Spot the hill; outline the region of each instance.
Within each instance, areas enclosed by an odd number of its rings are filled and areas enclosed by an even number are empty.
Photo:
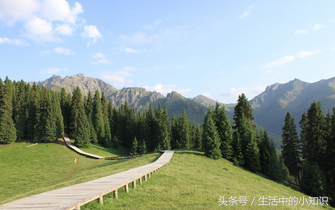
[[[320,101],[323,110],[325,114],[335,106],[335,77],[329,79],[323,80],[313,83],[309,83],[296,79],[284,84],[280,84],[278,83],[268,86],[264,92],[253,98],[250,102],[255,118],[256,123],[264,127],[269,131],[277,134],[281,134],[281,129],[284,123],[284,119],[287,112],[290,112],[295,119],[297,126],[302,114],[307,111],[307,110],[313,101]]]
[[[296,203],[297,206],[289,205],[288,200],[290,197],[300,199],[304,198],[308,200],[308,196],[294,190],[292,186],[285,186],[235,166],[230,162],[223,159],[215,160],[205,157],[202,152],[191,150],[177,150],[174,155],[169,164],[156,172],[142,185],[137,185],[136,189],[130,188],[130,192],[125,194],[123,190],[119,190],[119,199],[114,199],[112,194],[107,194],[103,206],[94,201],[80,208],[85,209],[186,209],[221,209],[229,207],[229,209],[258,209],[262,208],[269,209],[322,209],[322,206],[309,206]],[[224,195],[225,204],[229,205],[229,199],[235,197],[236,203],[234,206],[226,206],[220,201]],[[261,206],[263,195],[265,199],[277,198],[277,203],[266,200],[265,204],[269,204],[273,206]],[[287,203],[279,203],[278,198],[287,198]],[[245,201],[243,206],[242,198]]]

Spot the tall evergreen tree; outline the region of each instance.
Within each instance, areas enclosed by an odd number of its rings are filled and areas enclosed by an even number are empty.
[[[209,108],[207,113],[205,119],[203,126],[203,141],[205,153],[206,156],[211,158],[214,159],[218,159],[222,157],[220,147],[221,143],[219,135],[215,126],[215,124],[213,120],[213,113],[211,108]]]
[[[55,121],[54,117],[55,117],[52,106],[50,91],[49,91],[44,87],[43,86],[42,91],[40,105],[40,141],[43,142],[51,142],[57,139],[56,132],[57,130]]]
[[[300,182],[300,178],[301,162],[300,158],[301,156],[299,149],[299,141],[298,134],[296,130],[296,126],[294,122],[294,119],[288,111],[285,117],[284,125],[282,128],[283,133],[282,134],[282,156],[284,160],[285,165],[287,166],[289,170],[291,175],[295,177],[298,183]]]
[[[99,142],[103,144],[105,144],[105,131],[104,120],[102,110],[101,100],[99,91],[97,90],[96,89],[93,101],[93,123],[98,139]],[[107,146],[106,144],[105,146]]]
[[[78,87],[73,90],[73,91],[71,103],[71,117],[70,121],[71,131],[71,135],[75,140],[75,145],[79,147],[89,147],[90,143],[90,133],[89,124],[86,113],[85,112],[82,97],[81,91]]]
[[[306,158],[306,152],[304,148],[305,148],[306,138],[308,128],[308,124],[307,115],[308,114],[304,113],[303,112],[301,120],[299,122],[300,131],[299,138],[299,150],[301,154],[302,157],[300,158]]]
[[[91,143],[98,143],[97,135],[95,129],[94,130],[93,117],[93,100],[92,95],[90,90],[87,95],[86,100],[84,98],[84,103],[85,113],[86,113],[89,124],[90,135],[90,139]]]
[[[27,134],[28,138],[30,138],[35,142],[39,141],[40,129],[40,88],[34,82],[30,92],[29,110],[28,117],[27,130]]]
[[[179,141],[181,148],[190,148],[190,123],[188,118],[187,117],[185,109],[183,109],[182,114],[179,116],[178,121],[178,127],[179,137],[180,137]]]
[[[325,142],[324,138],[325,134],[324,129],[325,124],[325,120],[321,106],[320,102],[316,102],[314,101],[311,105],[307,112],[307,118],[308,128],[306,131],[305,148],[304,148],[306,156],[306,159],[310,162],[314,162],[318,164],[320,167],[323,163],[322,162],[325,151]]]
[[[65,132],[68,133],[70,132],[70,126],[71,108],[71,98],[70,94],[66,92],[65,88],[62,88],[61,93],[60,100],[60,104],[63,118],[64,128]]]
[[[215,106],[214,115],[214,119],[216,128],[219,134],[219,135],[221,142],[221,146],[220,146],[222,157],[228,160],[232,160],[233,150],[231,145],[232,141],[232,128],[230,124],[229,119],[226,113],[225,108],[224,106],[220,107],[219,103],[217,102]]]
[[[152,105],[150,102],[149,108],[145,113],[147,133],[148,133],[147,138],[147,148],[149,152],[152,151],[154,151],[157,146],[157,138],[156,140],[157,134],[157,122],[154,114],[153,112]]]
[[[13,96],[13,83],[6,76],[5,83],[6,84],[2,84],[2,81],[0,81],[1,85],[0,100],[0,143],[10,143],[15,141],[17,137],[16,133],[16,129],[12,118],[13,110],[12,102]]]
[[[156,146],[155,150],[160,150],[165,149],[163,150],[168,150],[171,148],[170,143],[170,136],[169,121],[169,117],[167,111],[166,106],[164,106],[164,111],[161,110],[161,108],[160,104],[156,107],[155,112],[155,118],[157,122],[157,148]]]
[[[111,147],[112,145],[111,129],[110,127],[108,113],[108,103],[106,98],[104,94],[104,92],[102,92],[101,103],[103,117],[103,121],[105,133],[104,145],[108,146],[106,147]]]
[[[239,151],[234,151],[236,161],[239,158],[239,164],[243,165],[250,170],[254,172],[258,172],[262,169],[260,168],[259,155],[259,150],[255,134],[255,126],[253,122],[254,117],[253,116],[252,109],[247,99],[244,94],[243,94],[238,97],[238,102],[234,109],[234,115],[233,117],[235,125],[233,127],[236,133],[233,139],[233,145],[234,149],[239,149],[240,146],[241,148],[242,155],[239,154]],[[240,157],[236,157],[237,154]]]
[[[26,115],[27,111],[26,90],[26,86],[24,81],[22,79],[21,81],[17,83],[17,87],[15,104],[13,108],[14,108],[14,112],[13,116],[17,133],[17,138],[20,139],[24,137],[25,137],[27,114]]]

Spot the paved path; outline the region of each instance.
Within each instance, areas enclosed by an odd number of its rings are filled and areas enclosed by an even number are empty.
[[[72,144],[69,138],[67,137],[62,138],[64,139],[64,141],[67,145],[69,147],[73,150],[80,154],[90,157],[100,159],[104,159],[104,157],[88,153],[85,152],[81,150]]]
[[[112,175],[87,182],[63,188],[20,199],[6,204],[0,205],[0,209],[21,209],[37,209],[35,210],[44,209],[80,209],[80,206],[92,201],[93,200],[98,199],[101,204],[103,203],[103,195],[114,191],[114,195],[117,199],[117,193],[119,188],[124,187],[127,193],[129,190],[128,184],[132,183],[132,185],[135,189],[137,181],[142,185],[143,177],[145,181],[154,172],[160,168],[168,164],[174,153],[174,151],[164,151],[160,158],[154,162],[137,168],[132,169]]]

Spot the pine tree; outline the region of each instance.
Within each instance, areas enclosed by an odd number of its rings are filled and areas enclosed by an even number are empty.
[[[77,126],[73,133],[74,138],[75,140],[74,144],[79,147],[90,147],[90,136],[89,123],[84,109],[83,104],[80,104],[78,108],[79,108],[79,114],[77,120]]]
[[[173,114],[171,122],[171,145],[172,149],[177,149],[181,148],[180,142],[179,138],[180,140],[179,131],[179,124],[177,119],[174,114]]]
[[[139,143],[136,137],[135,137],[132,144],[130,151],[129,150],[130,155],[134,155],[139,153],[139,148],[138,150],[139,144]]]
[[[150,102],[149,108],[145,113],[147,133],[148,133],[147,138],[147,148],[149,152],[154,151],[157,146],[157,140],[156,142],[157,132],[157,122],[154,114],[153,112],[152,105]]]
[[[222,157],[228,160],[232,160],[233,150],[231,145],[232,141],[232,128],[230,124],[229,119],[226,113],[225,108],[224,106],[220,107],[219,103],[217,102],[215,106],[214,115],[214,119],[217,131],[218,131],[221,142],[221,146],[220,146]]]
[[[29,111],[28,115],[27,132],[27,137],[32,139],[35,142],[39,141],[40,131],[40,88],[34,82],[30,92]]]
[[[179,138],[180,147],[183,148],[190,148],[190,123],[188,118],[187,117],[185,109],[183,109],[182,114],[179,116],[178,121],[178,129],[180,140]]]
[[[98,90],[96,90],[95,93],[93,101],[93,123],[98,139],[99,142],[103,144],[105,144],[105,129],[103,116],[102,112],[102,108],[100,94]],[[107,146],[106,144],[105,146]]]
[[[170,143],[170,138],[169,121],[169,117],[167,111],[166,106],[164,106],[164,111],[162,112],[160,104],[156,107],[155,112],[155,118],[157,122],[157,148],[156,146],[155,150],[168,150],[171,148]]]
[[[328,194],[332,199],[331,198],[332,202],[331,205],[335,204],[334,198],[335,200],[335,175],[334,177],[335,171],[335,107],[333,107],[333,114],[329,116],[328,114],[327,119],[327,135],[325,139],[326,141],[326,147],[324,159],[325,175],[327,183],[326,188]]]
[[[44,88],[43,86],[42,91],[40,105],[40,141],[43,142],[51,142],[55,140],[56,140],[57,136],[56,135],[56,130],[57,130],[54,117],[54,113],[52,109],[52,105],[51,100],[50,91],[46,90],[45,86]]]
[[[213,120],[213,113],[211,109],[212,108],[209,108],[203,125],[203,141],[205,153],[205,157],[206,156],[213,159],[218,159],[222,157],[221,155],[220,144],[221,144],[218,132],[217,132],[214,121]]]
[[[323,158],[325,149],[325,142],[324,138],[325,134],[324,129],[325,124],[325,120],[321,106],[320,102],[316,102],[314,101],[311,105],[307,112],[307,118],[308,128],[306,131],[305,148],[304,148],[306,156],[306,159],[310,162],[314,162],[320,166],[322,163]]]
[[[12,118],[13,110],[12,101],[13,95],[12,97],[13,91],[13,83],[6,76],[5,83],[6,84],[2,84],[2,81],[0,81],[1,86],[0,99],[0,143],[5,143],[7,144],[15,141],[17,137],[16,133],[16,129]]]
[[[85,112],[82,97],[81,91],[78,87],[73,90],[73,91],[71,103],[71,116],[70,121],[71,131],[71,135],[75,140],[75,145],[79,147],[89,147],[90,143],[90,133],[89,124],[86,113]]]
[[[321,171],[316,163],[311,163],[306,161],[303,165],[302,170],[302,174],[300,186],[304,193],[313,197],[325,196],[326,195],[325,186],[325,178],[323,172]]]
[[[282,128],[283,133],[282,134],[282,156],[284,160],[285,165],[287,166],[289,170],[291,175],[295,177],[297,181],[298,184],[300,179],[301,161],[300,159],[301,155],[299,149],[299,143],[298,134],[296,131],[296,126],[294,122],[294,118],[291,116],[289,112],[286,113],[284,126]]]
[[[98,143],[98,138],[96,132],[94,128],[93,119],[93,99],[91,93],[91,91],[89,91],[87,96],[85,101],[85,99],[84,98],[84,103],[85,113],[86,113],[89,124],[90,134],[90,142],[93,143]]]
[[[253,122],[254,117],[253,116],[252,109],[247,99],[244,94],[243,94],[238,97],[238,102],[236,106],[235,106],[233,119],[235,124],[233,127],[236,133],[233,136],[233,146],[234,150],[238,150],[241,148],[241,155],[239,151],[234,151],[234,157],[237,162],[241,165],[243,165],[250,170],[254,172],[259,172],[261,169],[259,159],[259,150],[255,134],[255,126]]]
[[[13,114],[15,125],[17,133],[17,138],[20,139],[24,137],[25,137],[26,126],[26,122],[27,114],[26,115],[27,110],[26,95],[26,86],[24,81],[22,79],[20,82],[16,83],[17,89],[16,93],[16,97]]]
[[[103,91],[101,99],[101,104],[103,117],[103,121],[105,133],[104,145],[108,147],[111,147],[112,145],[111,129],[110,127],[108,113],[108,103]]]
[[[60,103],[63,118],[64,128],[65,132],[68,133],[70,132],[70,125],[71,109],[70,104],[71,106],[71,96],[69,92],[67,95],[65,88],[62,88],[61,92]]]
[[[203,149],[202,140],[202,132],[203,134],[202,127],[200,126],[196,126],[195,129],[195,141],[194,139],[195,144],[195,148],[198,149]]]
[[[308,128],[308,124],[307,115],[308,114],[304,113],[303,112],[301,120],[299,122],[300,131],[299,140],[299,150],[301,154],[301,158],[306,158],[307,154],[305,150],[306,138]]]
[[[51,98],[52,104],[52,109],[54,113],[54,119],[56,126],[56,136],[57,138],[61,138],[64,137],[64,123],[61,109],[60,100],[60,96],[58,93],[52,92]]]

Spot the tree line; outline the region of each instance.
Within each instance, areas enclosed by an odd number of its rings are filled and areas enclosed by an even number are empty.
[[[175,148],[202,148],[202,131],[201,127],[190,123],[185,111],[185,109],[179,117],[173,116],[171,120],[165,107],[157,106],[153,109],[151,103],[148,110],[137,113],[134,108],[130,107],[127,102],[118,107],[113,106],[112,102],[107,100],[104,94],[96,90],[93,94],[90,92],[85,96],[82,95],[81,90],[77,87],[71,93],[66,91],[64,88],[59,92],[39,86],[34,83],[31,85],[23,81],[13,82],[6,77],[5,81],[0,80],[0,143],[7,144],[15,141],[18,139],[29,139],[34,142],[51,142],[59,138],[63,137],[65,133],[75,140],[75,145],[79,147],[89,147],[91,143],[100,143],[107,147],[127,147],[133,154]]]
[[[322,196],[326,195],[330,198],[330,202],[334,205],[335,193],[335,108],[334,106],[332,115],[329,111],[325,116],[322,110],[320,102],[314,101],[307,110],[307,113],[303,113],[300,121],[299,122],[300,133],[298,133],[294,119],[289,112],[286,114],[283,128],[282,141],[283,139],[282,153],[283,159],[289,170],[290,174],[294,177],[296,182],[306,194],[313,196]]]

